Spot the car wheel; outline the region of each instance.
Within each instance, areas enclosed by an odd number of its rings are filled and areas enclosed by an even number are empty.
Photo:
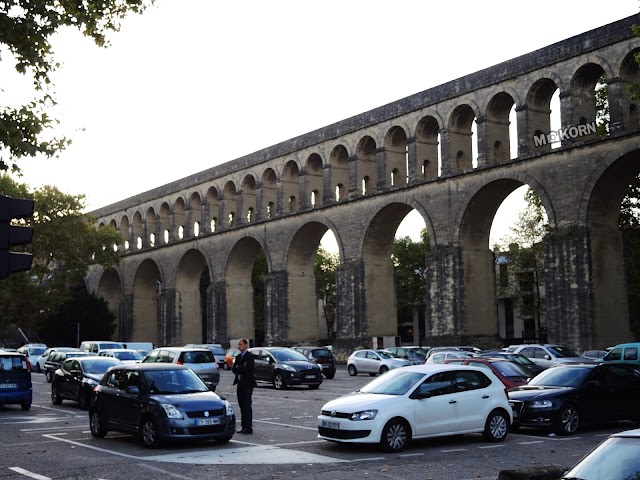
[[[348,374],[351,376],[355,376],[357,375],[357,371],[356,367],[352,364],[348,366]]]
[[[39,364],[39,363],[36,362],[36,365],[35,370],[37,373],[41,373],[41,368]]]
[[[157,427],[155,422],[152,418],[148,417],[143,420],[141,428],[141,438],[145,447],[149,448],[153,448],[157,446],[160,442]]]
[[[554,430],[557,435],[571,435],[577,432],[579,425],[579,411],[572,405],[566,405],[560,412],[554,420]]]
[[[333,379],[335,375],[335,373],[329,373],[324,376],[328,379]]]
[[[369,375],[373,377],[377,375],[377,373],[369,373]]]
[[[47,382],[50,383],[52,382],[52,374],[48,371],[45,372],[45,377]]]
[[[97,438],[101,438],[105,437],[108,432],[106,428],[106,423],[99,413],[97,409],[95,409],[90,412],[90,428],[92,436]]]
[[[383,374],[390,370],[389,369],[387,366],[381,366],[380,371],[380,372],[378,373]]]
[[[31,406],[31,403],[22,403],[21,405],[21,409],[24,411],[26,411],[30,410]]]
[[[79,404],[79,408],[82,410],[88,410],[90,405],[90,392],[82,391],[79,394],[78,402]]]
[[[287,386],[281,373],[276,373],[273,379],[273,383],[274,387],[278,390],[283,390],[287,388]]]
[[[57,386],[53,383],[51,390],[51,395],[52,403],[56,405],[61,405],[62,403],[62,399],[58,393],[57,390]]]
[[[216,439],[216,442],[222,444],[227,443],[231,440],[233,435],[229,435],[231,436],[228,436]]]
[[[308,385],[309,389],[314,390],[318,389],[320,385],[318,384],[311,384],[313,385]]]
[[[225,362],[223,365],[223,370],[228,370],[230,369],[227,363]]]
[[[509,420],[503,411],[493,410],[486,420],[483,436],[487,441],[494,442],[501,442],[506,438],[509,426]]]
[[[409,441],[411,436],[410,429],[407,423],[402,419],[396,418],[388,421],[382,431],[380,445],[383,450],[389,452],[398,452],[405,448]]]

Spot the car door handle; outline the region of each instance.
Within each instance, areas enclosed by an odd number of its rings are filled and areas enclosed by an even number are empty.
[[[450,399],[449,404],[454,404],[458,402],[455,400],[451,400]]]
[[[485,399],[490,398],[490,396],[488,395],[483,395],[482,398]]]

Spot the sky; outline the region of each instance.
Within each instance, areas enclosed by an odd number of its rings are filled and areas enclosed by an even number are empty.
[[[108,36],[112,46],[104,50],[72,29],[61,32],[53,41],[55,55],[62,65],[53,78],[58,105],[53,114],[61,121],[59,131],[72,138],[73,144],[56,159],[21,159],[22,181],[34,188],[48,183],[69,194],[85,194],[88,212],[366,111],[640,12],[639,0],[518,2],[505,0],[431,2],[423,0],[326,0],[321,2],[273,1],[160,0],[141,16],[133,15],[124,20],[121,31]],[[0,105],[30,100],[30,80],[14,73],[10,55],[0,49]],[[504,202],[496,217],[492,237],[503,236],[522,205],[522,191]],[[415,235],[415,215],[403,223],[397,235]]]

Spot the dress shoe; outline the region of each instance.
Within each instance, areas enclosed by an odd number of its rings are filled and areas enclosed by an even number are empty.
[[[253,432],[251,428],[242,428],[242,429],[237,431],[237,433],[246,434],[252,434]]]

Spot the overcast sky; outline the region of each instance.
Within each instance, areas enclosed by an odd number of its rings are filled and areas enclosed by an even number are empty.
[[[592,1],[455,1],[441,2],[400,0],[394,2],[373,0],[273,1],[160,0],[142,16],[127,17],[120,32],[110,36],[112,46],[102,50],[76,32],[68,31],[55,38],[55,54],[63,65],[54,77],[62,131],[73,138],[73,144],[57,159],[20,160],[24,181],[32,187],[50,183],[67,193],[87,195],[87,211],[90,211],[363,112],[639,12],[638,0]],[[30,82],[12,72],[13,65],[5,52],[0,52],[0,104],[7,104],[30,98],[24,87]]]

